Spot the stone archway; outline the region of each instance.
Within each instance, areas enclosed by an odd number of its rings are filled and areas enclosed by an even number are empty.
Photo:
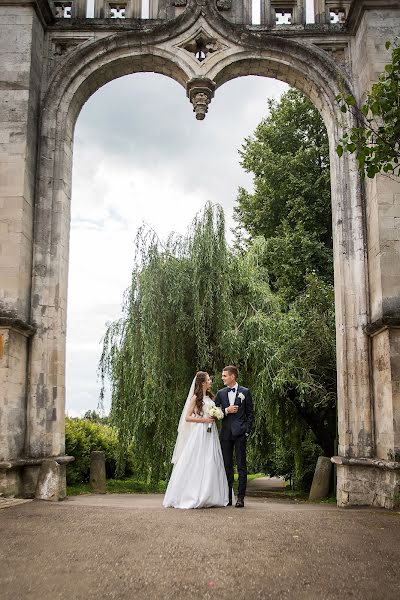
[[[42,83],[43,100],[36,99],[40,123],[38,160],[34,167],[35,207],[32,271],[31,308],[19,326],[15,319],[8,329],[31,341],[25,347],[25,362],[30,376],[19,375],[27,401],[26,408],[19,404],[20,433],[17,443],[5,445],[10,473],[14,470],[14,485],[25,494],[31,493],[41,458],[64,455],[64,378],[68,257],[73,135],[76,119],[85,101],[106,82],[129,73],[148,71],[166,74],[185,87],[198,119],[204,118],[215,91],[229,79],[245,75],[269,76],[282,80],[305,92],[323,115],[330,139],[337,337],[339,436],[338,504],[373,503],[390,506],[398,485],[398,464],[382,456],[391,440],[394,454],[399,441],[395,436],[397,396],[387,394],[387,400],[393,404],[392,440],[386,439],[377,450],[376,390],[381,372],[376,372],[375,362],[385,351],[385,371],[395,383],[387,336],[380,340],[375,353],[369,335],[371,328],[371,282],[375,281],[368,255],[371,237],[379,226],[368,217],[370,193],[365,196],[353,157],[338,158],[335,151],[344,117],[351,126],[351,116],[342,117],[335,100],[340,85],[360,97],[360,90],[351,83],[350,73],[325,50],[331,46],[345,48],[344,55],[351,57],[346,38],[349,32],[328,31],[330,38],[326,39],[324,29],[315,40],[305,28],[297,35],[276,35],[276,30],[254,31],[248,26],[233,25],[221,15],[212,2],[192,0],[184,12],[175,19],[127,28],[121,26],[116,33],[105,35],[102,28],[94,28],[91,36],[79,23],[59,42],[64,28],[46,31],[48,79]],[[365,13],[348,14],[348,23],[352,17],[355,39]],[[57,62],[49,60],[53,48],[61,48]],[[353,69],[357,68],[357,60],[353,58]]]

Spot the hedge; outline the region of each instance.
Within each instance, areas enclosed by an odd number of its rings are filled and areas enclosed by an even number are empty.
[[[97,423],[93,421],[84,419],[67,417],[65,429],[66,447],[66,454],[75,457],[75,461],[68,465],[67,470],[67,484],[71,485],[88,482],[90,473],[90,453],[93,451],[104,451],[106,458],[106,474],[107,478],[114,478],[116,465],[116,447],[117,435],[115,429],[108,425]]]

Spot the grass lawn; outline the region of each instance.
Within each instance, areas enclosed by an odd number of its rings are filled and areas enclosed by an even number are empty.
[[[155,486],[148,483],[131,478],[119,480],[108,479],[106,487],[107,493],[159,493],[164,494],[167,486],[167,481],[161,481]],[[295,491],[290,489],[289,482],[286,482],[286,489],[281,492],[268,492],[268,497],[295,499],[304,501],[308,501],[308,494]],[[67,486],[67,495],[72,496],[91,493],[89,482],[81,484]],[[329,497],[321,500],[311,501],[317,503],[336,503],[336,498]],[[248,481],[265,476],[264,473],[248,474]],[[238,476],[239,475],[235,474],[234,489],[234,493],[237,494]]]
[[[143,481],[139,481],[135,479],[123,479],[121,480],[107,479],[107,493],[164,493],[167,486],[167,481],[160,481],[158,485],[155,486]],[[67,486],[67,495],[72,496],[72,495],[89,494],[91,491],[89,483],[84,483],[80,484]],[[248,475],[248,480],[254,479],[258,477],[262,477],[264,474],[260,473]],[[235,484],[237,488],[237,473],[235,476]]]
[[[160,481],[157,487],[146,482],[133,479],[124,479],[120,480],[108,479],[106,485],[107,493],[165,493],[167,482],[163,481]],[[89,483],[84,483],[80,484],[67,486],[67,496],[85,494],[90,494],[91,491]]]

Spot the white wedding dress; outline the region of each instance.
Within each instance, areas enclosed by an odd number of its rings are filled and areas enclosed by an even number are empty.
[[[211,423],[211,432],[207,431],[208,423],[191,423],[190,434],[178,459],[174,466],[163,501],[163,506],[183,509],[202,508],[224,506],[228,505],[228,486],[217,428],[215,423]],[[204,409],[215,404],[207,395],[204,399]]]

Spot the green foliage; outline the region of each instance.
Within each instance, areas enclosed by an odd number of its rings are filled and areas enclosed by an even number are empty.
[[[182,238],[170,237],[164,246],[152,232],[140,230],[137,240],[137,251],[130,288],[125,295],[122,319],[109,325],[104,341],[100,370],[103,381],[110,380],[112,397],[111,419],[118,432],[118,474],[123,475],[129,444],[133,449],[135,460],[135,477],[154,485],[168,476],[179,418],[189,385],[196,370],[206,370],[219,381],[221,366],[229,363],[238,364],[240,371],[240,381],[252,389],[255,407],[255,426],[249,444],[249,466],[252,471],[264,471],[267,464],[278,474],[290,474],[299,489],[306,487],[318,453],[332,454],[335,434],[336,382],[328,148],[325,129],[319,115],[305,97],[292,90],[283,96],[281,103],[269,102],[271,114],[257,129],[254,140],[247,140],[242,153],[243,165],[254,174],[255,194],[240,191],[236,213],[239,224],[251,237],[238,244],[239,251],[229,251],[225,242],[223,210],[207,205]]]
[[[282,436],[271,433],[272,445],[272,451],[265,457],[264,470],[272,476],[279,476],[290,482],[291,488],[299,492],[306,492],[311,486],[313,476],[318,457],[322,454],[322,450],[315,440],[314,436],[310,430],[304,430],[300,440],[300,444],[293,444],[293,436]]]
[[[166,491],[166,481],[161,481],[156,484],[152,484],[146,481],[141,481],[134,478],[126,478],[121,480],[115,479],[108,479],[106,482],[106,493],[163,493]],[[69,485],[67,489],[67,495],[73,495],[88,494],[92,492],[89,483],[81,483],[77,484]]]
[[[75,460],[67,468],[67,483],[70,485],[78,484],[89,481],[90,469],[90,452],[100,450],[105,452],[106,460],[106,473],[107,477],[114,477],[116,465],[116,446],[117,438],[116,431],[109,426],[97,423],[92,420],[66,417],[65,430],[66,454],[74,456]]]
[[[178,238],[170,237],[164,247],[152,232],[140,230],[137,240],[137,254],[130,287],[125,297],[123,318],[109,326],[105,337],[100,369],[104,384],[106,376],[111,380],[112,402],[111,417],[118,430],[119,451],[118,460],[118,474],[123,474],[127,446],[133,442],[138,469],[136,475],[155,482],[166,477],[170,468],[169,462],[175,441],[178,421],[190,383],[196,370],[205,369],[212,373],[220,370],[223,361],[222,346],[226,321],[230,315],[227,302],[228,282],[226,275],[228,267],[228,256],[224,232],[224,216],[221,208],[207,205],[203,213],[196,218],[186,237]]]
[[[311,429],[318,443],[328,455],[332,454],[335,432],[336,380],[333,287],[313,274],[307,276],[305,291],[287,308],[278,295],[271,292],[268,285],[268,273],[264,266],[264,255],[268,250],[268,243],[262,238],[258,238],[249,245],[246,255],[236,257],[234,269],[239,283],[240,300],[235,301],[234,321],[236,325],[227,337],[231,340],[230,354],[241,365],[244,380],[251,389],[256,400],[253,463],[252,469],[261,469],[265,457],[269,454],[272,441],[278,434],[285,443],[299,448],[307,431]]]
[[[107,416],[102,416],[101,414],[94,410],[89,410],[84,414],[83,419],[89,420],[97,423],[101,423],[107,425],[109,424],[109,417]]]
[[[123,335],[114,338],[113,345],[105,345],[102,363],[103,375],[109,374],[112,384],[112,418],[119,431],[120,467],[121,473],[127,445],[132,442],[137,463],[136,476],[156,482],[168,474],[178,420],[191,378],[198,368],[206,369],[211,373],[219,373],[222,365],[232,361],[240,366],[242,381],[252,389],[255,403],[255,429],[250,444],[250,468],[256,470],[264,466],[273,440],[280,436],[281,441],[294,448],[297,481],[304,462],[302,446],[311,428],[320,445],[331,450],[332,440],[327,423],[331,424],[335,406],[334,381],[334,356],[332,287],[322,281],[315,275],[308,275],[306,291],[288,309],[279,296],[270,290],[264,257],[268,243],[262,238],[257,238],[249,246],[245,254],[219,253],[219,268],[209,262],[217,259],[215,250],[212,254],[204,251],[204,239],[219,249],[224,235],[210,218],[211,207],[207,207],[202,219],[197,220],[185,243],[181,240],[179,255],[171,253],[171,246],[154,252],[161,272],[148,263],[136,271],[139,284],[131,294],[123,328],[120,321],[113,326]],[[207,318],[197,316],[195,306],[207,294],[214,295],[212,307]],[[215,287],[202,287],[202,295],[198,292],[204,272],[212,268]],[[162,273],[174,268],[175,279],[169,279],[169,292],[162,284]],[[141,281],[152,288],[152,294],[142,295]],[[150,311],[153,302],[159,308],[151,312],[151,319],[144,321],[142,317]],[[157,281],[164,296],[157,299]],[[152,343],[143,344],[145,335],[151,336]],[[185,289],[183,273],[188,277]],[[196,329],[196,318],[202,326]],[[180,281],[180,286],[173,285],[173,281]],[[134,326],[134,335],[129,329]]]
[[[242,324],[241,333],[245,355],[237,354],[237,360],[245,361],[245,379],[257,399],[256,424],[249,458],[253,469],[265,469],[293,479],[298,489],[305,488],[309,482],[309,472],[313,471],[318,453],[333,454],[335,434],[336,376],[331,212],[328,138],[321,117],[309,101],[298,91],[290,90],[278,103],[269,101],[269,116],[262,121],[251,138],[247,139],[241,153],[244,168],[253,174],[254,194],[240,189],[236,207],[239,259],[246,266],[240,274],[245,291],[242,313],[236,313],[235,321]],[[246,231],[251,237],[244,244]]]
[[[385,67],[384,71],[373,85],[361,109],[358,108],[355,98],[351,95],[342,93],[338,95],[336,99],[343,113],[350,111],[358,120],[359,126],[345,130],[340,143],[337,147],[337,152],[340,158],[344,152],[355,153],[362,176],[374,177],[380,172],[400,175],[400,51],[399,38],[396,38],[393,44],[386,42],[386,50],[391,49],[391,61]]]
[[[268,246],[264,256],[265,266],[268,271],[271,288],[289,302],[305,289],[307,273],[313,271],[328,283],[333,283],[332,252],[332,232],[330,202],[329,156],[327,133],[320,115],[308,99],[297,90],[289,90],[278,103],[272,100],[268,101],[269,114],[256,129],[254,135],[246,140],[241,152],[242,166],[253,174],[254,194],[240,188],[235,211],[236,219],[239,225],[237,233],[243,239],[242,227],[252,238],[262,235],[267,241]]]

